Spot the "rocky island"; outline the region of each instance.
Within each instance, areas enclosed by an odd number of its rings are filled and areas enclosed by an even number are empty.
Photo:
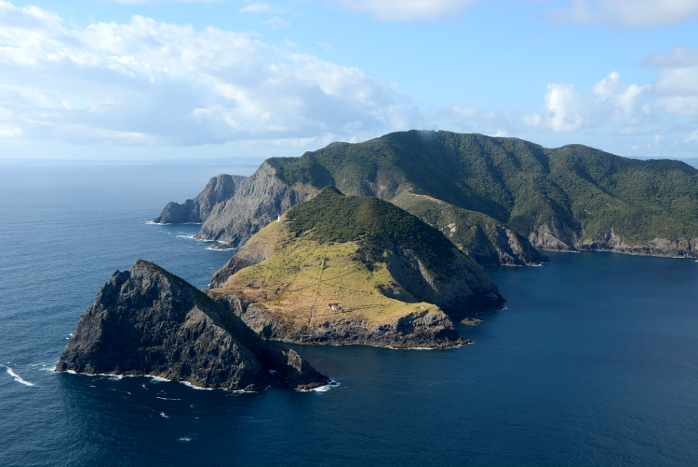
[[[83,314],[56,367],[56,371],[69,371],[90,374],[147,375],[185,382],[199,387],[251,391],[258,391],[270,386],[277,377],[296,389],[309,389],[328,384],[328,378],[318,372],[294,351],[277,348],[263,341],[236,316],[185,281],[150,262],[138,260],[129,270],[115,273],[97,295],[94,302]]]
[[[373,197],[345,196],[335,188],[326,187],[311,200],[297,205],[287,211],[281,222],[272,222],[251,238],[233,258],[215,274],[208,294],[235,313],[263,338],[293,343],[333,345],[362,344],[402,347],[450,347],[466,343],[455,330],[451,318],[501,308],[504,302],[496,284],[482,268],[459,250],[440,232],[402,209]]]

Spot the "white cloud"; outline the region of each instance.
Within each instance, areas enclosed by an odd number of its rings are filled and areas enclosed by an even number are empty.
[[[486,0],[339,0],[339,5],[350,10],[357,11],[368,12],[377,19],[381,20],[394,21],[433,20],[452,16],[453,15],[459,13],[472,3],[480,2]]]
[[[560,84],[549,84],[547,92],[545,96],[548,126],[554,131],[561,132],[567,132],[579,130],[584,124],[587,119],[586,116],[589,112],[587,105],[581,94],[574,89],[574,85]]]
[[[283,13],[284,9],[277,6],[266,3],[261,2],[259,3],[251,3],[242,8],[237,11],[247,13],[272,13],[276,14]]]
[[[549,84],[545,97],[545,112],[527,115],[522,121],[526,126],[550,129],[556,132],[571,132],[586,128],[592,128],[611,123],[625,133],[631,128],[650,121],[652,117],[651,95],[652,85],[622,84],[619,72],[611,72],[607,77],[596,83],[590,95],[584,95],[576,90],[573,84]]]
[[[130,145],[193,145],[250,139],[278,139],[301,140],[331,134],[336,139],[348,138],[359,130],[371,136],[394,128],[389,124],[404,98],[393,85],[373,79],[358,69],[324,61],[312,55],[296,52],[294,47],[273,45],[263,42],[255,34],[232,32],[210,27],[203,30],[160,22],[134,15],[129,23],[96,23],[80,29],[69,25],[56,15],[34,7],[18,8],[7,2],[0,3],[0,138],[55,139],[75,143],[104,143]]]
[[[663,106],[668,112],[684,116],[698,117],[698,48],[682,47],[676,47],[668,52],[660,52],[649,57],[645,62],[646,64],[660,69],[660,73],[654,84],[654,91],[657,96],[659,105]]]
[[[649,103],[649,93],[652,87],[648,84],[642,85],[634,84],[626,85],[621,82],[619,73],[611,72],[608,77],[603,79],[594,86],[593,90],[593,94],[598,100],[601,105],[597,107],[597,111],[599,110],[616,125],[623,127],[638,125],[644,122],[651,111]]]
[[[571,0],[571,4],[566,8],[554,11],[549,15],[553,20],[569,22],[602,24],[606,26],[623,28],[640,29],[668,26],[684,22],[693,19],[698,13],[698,0]]]
[[[288,27],[292,24],[278,17],[273,18],[262,23],[274,29],[278,29],[284,27]]]

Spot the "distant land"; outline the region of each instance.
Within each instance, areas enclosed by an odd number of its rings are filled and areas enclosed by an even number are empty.
[[[244,245],[254,234],[293,206],[314,196],[325,186],[334,186],[347,195],[374,196],[403,208],[444,233],[455,245],[481,265],[532,265],[547,260],[541,250],[573,251],[602,250],[636,254],[698,258],[698,170],[683,162],[671,160],[640,160],[621,157],[581,145],[572,145],[551,149],[515,138],[488,137],[483,135],[414,130],[389,134],[363,143],[335,143],[297,158],[273,158],[266,160],[251,177],[221,175],[214,177],[199,195],[183,204],[169,203],[154,221],[161,223],[202,222],[197,238],[223,242],[232,248]]]

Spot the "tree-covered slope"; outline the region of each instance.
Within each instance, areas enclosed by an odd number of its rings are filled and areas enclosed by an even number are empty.
[[[403,206],[434,225],[440,226],[413,203],[405,203],[405,192],[443,201],[453,207],[482,214],[487,217],[460,216],[464,225],[456,224],[463,232],[492,221],[530,240],[537,248],[560,249],[591,248],[657,254],[698,256],[698,170],[681,162],[665,160],[643,161],[624,158],[579,145],[549,149],[515,138],[501,138],[445,132],[411,131],[391,134],[359,144],[336,143],[298,158],[274,158],[267,161],[276,170],[276,176],[290,185],[320,188],[330,183],[348,194],[372,195],[394,202],[402,199]]]

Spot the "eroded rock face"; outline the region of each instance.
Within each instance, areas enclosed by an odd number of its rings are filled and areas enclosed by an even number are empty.
[[[204,387],[254,391],[263,389],[273,383],[273,369],[294,387],[306,389],[326,384],[328,379],[316,371],[293,351],[282,350],[266,344],[233,314],[181,279],[144,260],[139,260],[127,271],[115,272],[110,280],[99,292],[94,302],[81,317],[76,331],[69,341],[56,367],[56,371],[71,371],[90,374],[150,375]]]
[[[589,240],[581,242],[577,245],[580,250],[607,251],[640,255],[678,257],[685,257],[694,258],[698,257],[698,238],[682,238],[675,240],[671,240],[664,238],[657,238],[638,244],[629,244],[622,237],[616,233],[614,229],[611,229],[594,240]]]
[[[234,247],[244,244],[254,234],[293,206],[312,197],[313,193],[299,189],[293,188],[277,178],[275,169],[265,162],[260,167],[253,175],[239,183],[235,193],[227,199],[215,205],[204,222],[196,237],[205,240],[215,240],[228,243]]]
[[[195,223],[202,223],[208,217],[212,210],[217,204],[225,201],[234,196],[239,186],[244,185],[248,177],[222,174],[212,178],[208,183],[202,192],[197,195],[194,199],[188,199],[182,204],[171,202],[167,204],[159,216],[152,222],[166,224]]]

